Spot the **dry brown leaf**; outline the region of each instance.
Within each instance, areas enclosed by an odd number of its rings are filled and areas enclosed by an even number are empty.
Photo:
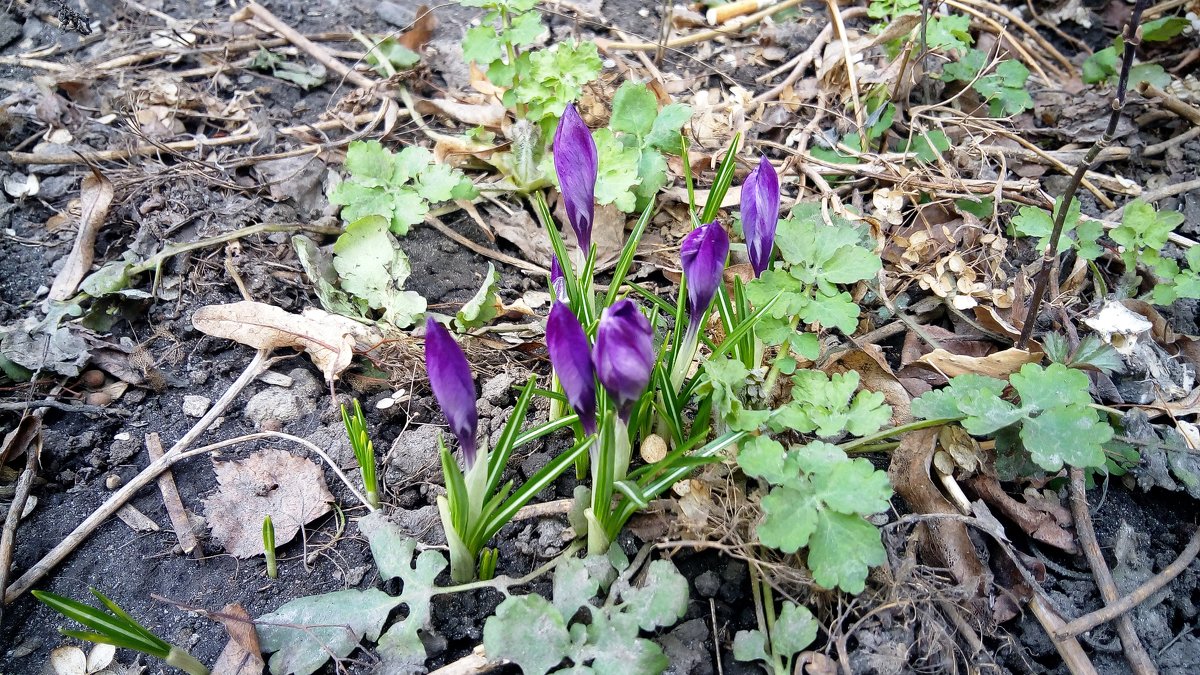
[[[412,51],[419,53],[431,39],[437,24],[436,17],[426,4],[418,5],[415,13],[417,18],[409,29],[396,40],[399,44]]]
[[[350,365],[358,339],[371,346],[379,341],[370,328],[351,319],[317,310],[309,310],[300,315],[290,313],[278,307],[258,302],[245,301],[234,303],[202,307],[193,314],[192,321],[195,328],[209,335],[230,339],[258,349],[273,349],[288,347],[305,350],[331,384]]]
[[[948,378],[963,374],[970,373],[1005,379],[1026,364],[1039,362],[1044,357],[1042,353],[1011,348],[981,357],[957,355],[943,349],[937,349],[919,358],[916,362],[926,364]]]
[[[245,459],[213,463],[220,490],[204,501],[204,509],[214,537],[234,556],[244,558],[263,554],[262,526],[265,517],[270,516],[274,525],[276,546],[282,546],[291,540],[303,525],[328,512],[333,498],[327,487],[322,470],[308,459],[297,457],[282,449],[269,449],[253,454]]]
[[[248,613],[240,603],[232,603],[224,607],[216,617],[225,627],[230,639],[221,653],[212,669],[212,675],[259,675],[265,666],[253,621]]]
[[[1013,326],[1012,323],[1006,320],[997,312],[995,308],[989,306],[979,305],[974,308],[974,314],[977,321],[985,328],[999,335],[1005,335],[1015,342],[1020,337],[1020,330]]]
[[[73,295],[90,269],[94,259],[94,248],[97,235],[106,217],[114,196],[114,187],[110,180],[94,169],[91,174],[83,178],[81,184],[81,211],[79,228],[73,247],[67,257],[64,265],[54,279],[47,298],[52,301],[62,301]]]
[[[885,401],[892,409],[891,425],[900,425],[911,421],[911,396],[895,375],[883,355],[879,345],[867,345],[862,349],[854,349],[843,352],[830,361],[822,370],[828,374],[832,374],[852,370],[859,374],[862,389],[883,393]]]
[[[995,477],[980,474],[964,480],[964,484],[970,487],[980,498],[1016,523],[1020,528],[1035,540],[1055,547],[1065,552],[1073,554],[1078,552],[1074,536],[1060,525],[1056,518],[1045,510],[1035,508],[1008,495]]]
[[[29,414],[23,417],[15,428],[5,434],[0,444],[0,467],[12,460],[21,457],[29,447],[39,448],[40,443],[35,443],[41,431],[41,417]]]
[[[492,128],[499,128],[503,123],[506,113],[505,107],[493,98],[484,103],[467,103],[446,98],[421,100],[416,103],[417,110],[422,113],[437,113],[471,126],[480,126]]]
[[[592,242],[596,247],[596,265],[598,269],[618,258],[625,243],[625,233],[626,215],[613,204],[597,205],[593,219]],[[569,250],[579,250],[573,228],[564,227],[563,238]],[[566,216],[564,201],[559,197],[555,209],[556,222],[563,223],[569,222]],[[544,262],[548,266],[549,258]],[[550,247],[548,241],[545,247]]]

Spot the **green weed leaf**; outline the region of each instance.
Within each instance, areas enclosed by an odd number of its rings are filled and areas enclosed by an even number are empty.
[[[498,606],[495,615],[486,620],[484,628],[484,647],[490,659],[505,659],[517,664],[526,675],[544,675],[570,655],[571,638],[562,615],[553,605],[539,595],[531,594],[522,596],[510,596]]]
[[[378,639],[388,615],[402,601],[376,589],[363,591],[351,589],[320,595],[303,597],[289,602],[273,612],[258,618],[255,628],[264,653],[273,653],[269,661],[270,670],[275,675],[309,675],[323,666],[332,657],[343,659],[356,649],[364,638],[372,642]]]
[[[476,293],[455,315],[454,323],[458,330],[464,331],[485,325],[497,316],[502,306],[499,297],[500,274],[495,268],[493,264],[489,262],[487,271],[480,289]]]
[[[826,588],[839,588],[848,593],[857,594],[864,590],[866,577],[870,567],[884,564],[888,560],[878,529],[862,517],[829,511],[821,511],[816,530],[809,544],[808,565],[812,571],[814,582]]]
[[[640,139],[649,134],[658,115],[658,108],[655,96],[645,85],[627,80],[617,91],[613,98],[611,119],[609,126],[613,131],[632,134]]]
[[[609,129],[601,128],[592,132],[597,146],[599,172],[595,190],[595,196],[598,204],[614,204],[624,212],[633,212],[636,207],[636,196],[633,191],[639,180],[638,171],[640,153],[637,147],[628,147],[622,144]]]

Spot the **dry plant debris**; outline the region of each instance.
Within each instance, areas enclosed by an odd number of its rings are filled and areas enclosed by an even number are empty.
[[[204,500],[204,510],[214,537],[226,551],[240,558],[263,555],[262,523],[264,517],[270,516],[275,524],[275,542],[278,547],[291,541],[304,525],[329,512],[334,498],[326,486],[324,476],[319,467],[307,459],[295,456],[284,450],[274,449],[255,453],[243,460],[214,461],[213,465],[219,487],[218,492]]]

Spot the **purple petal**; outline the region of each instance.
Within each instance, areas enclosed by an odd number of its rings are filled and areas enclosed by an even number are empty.
[[[593,434],[596,430],[596,399],[594,371],[587,337],[577,318],[566,304],[559,302],[553,305],[547,322],[546,341],[552,364],[569,402],[578,415],[586,433]]]
[[[741,211],[743,231],[751,263],[757,277],[769,267],[775,239],[780,207],[779,179],[775,169],[764,155],[760,160],[759,166],[748,175],[741,187]]]
[[[637,401],[649,382],[655,361],[652,330],[648,320],[642,315],[635,303],[628,299],[622,299],[603,311],[597,330],[594,358],[595,367],[600,381],[616,403],[623,416],[627,416],[633,403]]]
[[[461,348],[444,326],[429,317],[426,324],[425,357],[427,372],[433,392],[462,451],[468,468],[474,463],[476,455],[476,432],[478,424],[475,387],[469,364]]]
[[[568,220],[575,232],[579,245],[586,255],[590,249],[592,225],[594,217],[594,194],[598,171],[597,149],[589,129],[572,104],[568,104],[559,122],[555,135],[553,146],[554,163]]]
[[[681,261],[685,275],[688,297],[689,320],[694,324],[700,320],[720,286],[729,249],[729,237],[719,222],[714,221],[695,229],[686,236],[681,247]]]
[[[556,255],[552,255],[552,262],[550,272],[550,282],[552,294],[552,300],[565,303],[568,299],[563,271]]]

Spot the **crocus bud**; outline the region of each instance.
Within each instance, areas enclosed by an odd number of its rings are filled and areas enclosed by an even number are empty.
[[[643,316],[634,302],[623,298],[604,310],[598,325],[593,359],[599,380],[616,404],[623,419],[627,419],[633,405],[639,398],[649,382],[655,361],[652,330],[648,320]]]
[[[563,271],[556,255],[552,255],[552,260],[550,272],[550,280],[552,301],[561,302],[567,302],[568,298],[565,280]]]
[[[476,457],[476,432],[478,424],[478,414],[476,408],[476,392],[469,364],[461,348],[444,326],[433,319],[428,317],[426,324],[425,349],[425,363],[432,390],[463,453],[467,469],[473,465]]]
[[[578,415],[584,430],[588,435],[596,432],[596,398],[594,370],[587,337],[577,318],[565,303],[556,302],[551,309],[546,328],[546,342],[554,370],[571,407]]]
[[[684,238],[681,249],[681,261],[685,276],[688,296],[689,325],[693,328],[698,325],[722,282],[722,278],[729,249],[729,237],[719,222],[715,221],[696,228]]]
[[[568,220],[576,235],[579,244],[585,255],[590,251],[592,227],[594,216],[594,195],[598,172],[598,162],[597,149],[589,129],[572,104],[568,104],[561,117],[554,137],[553,150],[554,163]]]
[[[775,169],[764,155],[760,161],[759,166],[748,175],[741,187],[740,205],[743,231],[750,261],[756,277],[769,267],[775,239],[780,207],[779,179]]]

